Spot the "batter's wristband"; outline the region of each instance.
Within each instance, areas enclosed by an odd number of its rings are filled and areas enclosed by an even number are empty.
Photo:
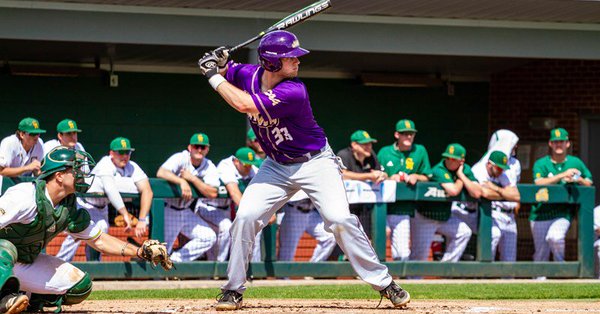
[[[214,90],[217,90],[218,86],[222,83],[226,81],[226,80],[223,76],[219,74],[216,74],[211,77],[210,77],[208,81],[211,86],[212,86]]]

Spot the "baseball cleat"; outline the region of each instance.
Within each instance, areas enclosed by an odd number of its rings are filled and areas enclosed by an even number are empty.
[[[3,297],[0,301],[0,313],[13,314],[20,313],[26,310],[29,305],[29,300],[27,296],[22,294],[15,293],[11,293]]]
[[[389,299],[395,307],[400,308],[406,307],[410,300],[410,294],[404,290],[398,285],[393,281],[392,281],[390,285],[383,290],[380,291],[381,298],[380,301],[385,297]]]
[[[230,311],[237,310],[241,308],[243,303],[243,295],[235,291],[227,290],[219,294],[216,307],[216,311]]]

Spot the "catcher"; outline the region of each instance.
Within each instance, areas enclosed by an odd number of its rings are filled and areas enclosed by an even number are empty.
[[[91,156],[84,152],[60,146],[50,151],[45,157],[41,166],[41,174],[36,181],[18,184],[8,189],[0,199],[0,287],[0,313],[19,313],[26,310],[30,312],[42,311],[44,307],[56,307],[56,312],[61,312],[61,306],[80,303],[88,297],[92,289],[92,283],[88,274],[56,257],[45,254],[41,252],[53,238],[64,231],[82,240],[99,251],[108,254],[126,256],[137,256],[155,265],[160,264],[166,270],[171,268],[172,264],[163,245],[154,240],[147,240],[140,248],[104,233],[90,221],[89,213],[84,209],[76,209],[74,192],[85,192],[89,186],[84,180],[91,176],[82,169],[93,168],[94,162]]]

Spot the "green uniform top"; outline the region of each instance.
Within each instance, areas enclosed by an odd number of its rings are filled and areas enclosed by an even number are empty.
[[[403,172],[407,174],[420,174],[428,176],[432,173],[427,151],[424,146],[414,143],[410,150],[404,151],[398,150],[395,144],[394,144],[383,147],[377,155],[379,162],[389,176]],[[412,201],[400,201],[388,204],[388,214],[401,215],[407,215],[414,216],[414,210],[417,206],[417,203]]]
[[[568,154],[562,163],[556,163],[552,161],[550,156],[548,155],[537,160],[533,167],[533,172],[534,180],[541,178],[545,178],[560,174],[568,169],[573,168],[578,169],[581,173],[582,178],[592,181],[592,174],[580,158]],[[556,218],[563,218],[571,219],[571,211],[568,204],[547,204],[539,203],[532,206],[532,208],[529,220],[534,221],[552,220]],[[556,184],[567,184],[562,180]]]
[[[424,216],[431,219],[441,221],[447,221],[451,215],[451,203],[445,202],[422,202],[418,209],[419,213]],[[458,178],[456,171],[451,171],[447,169],[444,163],[444,159],[432,168],[432,173],[429,181],[443,183],[454,183]],[[464,164],[463,171],[466,177],[475,182],[477,181],[469,165]]]

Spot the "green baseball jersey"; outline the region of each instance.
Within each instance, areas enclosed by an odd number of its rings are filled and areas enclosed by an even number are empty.
[[[418,208],[419,213],[428,218],[440,221],[447,221],[451,215],[451,203],[445,202],[422,202]],[[442,183],[454,183],[458,178],[456,171],[451,171],[447,169],[444,163],[444,159],[432,168],[430,181]],[[477,181],[469,165],[464,164],[463,171],[466,177],[473,181],[477,182]]]
[[[592,174],[583,162],[582,160],[575,156],[567,155],[565,159],[562,163],[556,163],[552,161],[550,156],[548,155],[537,160],[533,167],[533,172],[534,180],[541,178],[551,177],[559,174],[571,168],[579,169],[582,178],[592,181]],[[529,220],[538,221],[551,220],[557,218],[566,218],[571,220],[572,213],[569,205],[565,204],[547,204],[539,203],[532,206],[532,208]],[[567,184],[562,180],[556,184]]]
[[[403,172],[409,174],[420,174],[428,176],[432,173],[427,151],[424,146],[418,144],[414,144],[409,151],[402,151],[398,150],[395,144],[394,144],[383,147],[377,155],[379,162],[389,176]],[[388,214],[401,215],[407,215],[414,216],[414,210],[417,206],[417,202],[407,201],[401,201],[388,204]]]

